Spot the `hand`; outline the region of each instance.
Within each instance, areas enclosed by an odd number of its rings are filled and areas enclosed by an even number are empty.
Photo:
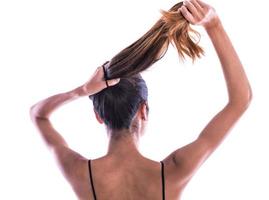
[[[92,76],[86,83],[79,87],[74,90],[74,92],[80,96],[87,96],[92,95],[99,92],[107,87],[106,82],[104,79],[104,74],[102,66],[98,67]],[[118,82],[119,84],[120,79],[119,78],[117,79],[108,80],[107,82],[110,87],[111,86],[116,85]]]
[[[186,19],[187,20],[192,24],[195,25],[201,25],[205,27],[207,29],[217,26],[220,22],[220,21],[216,12],[214,8],[211,6],[205,3],[200,0],[187,0],[183,2],[183,6],[180,7],[179,10]]]

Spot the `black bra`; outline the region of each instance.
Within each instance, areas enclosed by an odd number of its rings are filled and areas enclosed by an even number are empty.
[[[160,162],[161,164],[161,171],[162,187],[162,199],[165,200],[165,183],[164,168],[164,164],[161,160]],[[98,200],[97,199],[94,187],[92,175],[91,164],[91,160],[88,160],[88,165],[89,171],[90,181],[93,193],[94,200]]]

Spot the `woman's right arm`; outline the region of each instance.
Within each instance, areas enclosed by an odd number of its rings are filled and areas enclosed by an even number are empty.
[[[184,3],[184,6],[179,10],[190,23],[203,25],[212,42],[220,60],[228,91],[229,99],[225,107],[218,113],[213,118],[206,126],[195,141],[173,152],[166,160],[173,160],[175,166],[175,173],[180,183],[185,185],[190,179],[198,168],[219,145],[228,134],[228,133],[242,115],[247,108],[251,100],[252,96],[250,85],[239,58],[221,22],[214,9],[210,6],[198,0],[192,0]]]

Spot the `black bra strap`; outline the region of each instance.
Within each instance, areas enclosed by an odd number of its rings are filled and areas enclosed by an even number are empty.
[[[162,183],[162,199],[165,200],[165,182],[164,169],[164,165],[163,161],[159,161],[161,162],[161,169]]]
[[[94,198],[94,200],[97,200],[95,191],[93,181],[92,175],[91,164],[91,160],[88,160],[88,164],[90,179],[91,185]]]

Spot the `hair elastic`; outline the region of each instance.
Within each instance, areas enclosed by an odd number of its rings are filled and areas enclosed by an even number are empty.
[[[106,61],[102,66],[104,74],[104,79],[107,87],[109,87],[108,80],[107,82],[108,77],[107,79],[107,73],[105,67],[106,64],[110,62],[108,61]]]

